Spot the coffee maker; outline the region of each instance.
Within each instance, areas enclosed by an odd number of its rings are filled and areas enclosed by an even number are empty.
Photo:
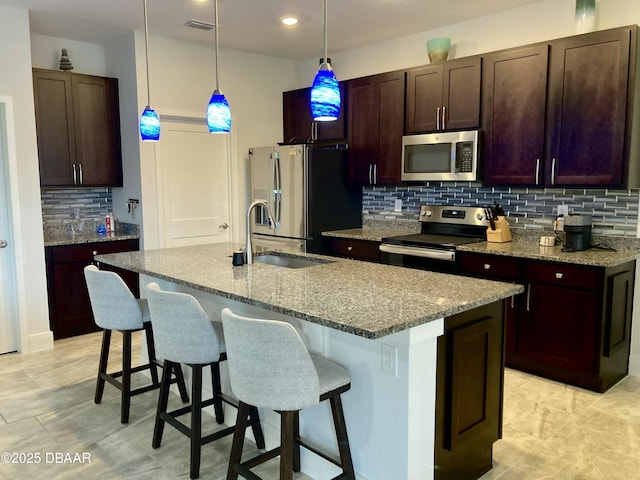
[[[564,249],[570,251],[580,251],[590,249],[591,247],[592,216],[583,214],[571,214],[564,217],[564,228],[565,234]]]

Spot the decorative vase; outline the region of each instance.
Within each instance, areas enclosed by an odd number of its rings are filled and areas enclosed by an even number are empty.
[[[447,60],[448,55],[450,46],[450,38],[437,38],[427,41],[426,44],[430,63],[441,63]]]
[[[595,27],[595,0],[576,0],[575,21],[575,33],[578,34],[592,32]]]

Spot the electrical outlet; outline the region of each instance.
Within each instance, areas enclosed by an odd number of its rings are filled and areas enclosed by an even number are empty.
[[[402,199],[397,199],[395,200],[394,211],[397,212],[401,212],[402,210],[403,203]]]
[[[382,370],[383,374],[391,375],[392,376],[397,377],[397,358],[398,352],[397,347],[382,343]]]
[[[569,213],[569,206],[567,205],[558,205],[557,210],[557,212],[558,216],[562,215],[566,217]]]

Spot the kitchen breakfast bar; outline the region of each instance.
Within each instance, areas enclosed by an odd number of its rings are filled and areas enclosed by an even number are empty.
[[[347,427],[357,478],[366,480],[472,478],[491,467],[491,447],[501,434],[503,373],[504,300],[524,290],[518,285],[323,256],[256,253],[252,265],[232,266],[232,255],[241,245],[227,243],[99,255],[95,261],[140,273],[142,286],[155,280],[163,289],[191,293],[214,320],[224,306],[242,315],[288,321],[302,329],[310,348],[346,366],[352,378],[351,388],[343,397]],[[322,404],[301,412],[300,429],[302,436],[330,451],[336,451],[328,406]],[[333,466],[302,450],[302,471],[313,479],[331,478],[336,472]],[[274,412],[260,412],[268,448],[279,440],[279,420]]]

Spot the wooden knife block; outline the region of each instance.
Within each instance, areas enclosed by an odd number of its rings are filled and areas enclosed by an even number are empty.
[[[509,225],[507,221],[504,216],[498,216],[497,220],[494,221],[495,226],[495,230],[492,230],[490,225],[487,228],[487,242],[493,242],[500,243],[509,242],[512,240],[512,236]]]

